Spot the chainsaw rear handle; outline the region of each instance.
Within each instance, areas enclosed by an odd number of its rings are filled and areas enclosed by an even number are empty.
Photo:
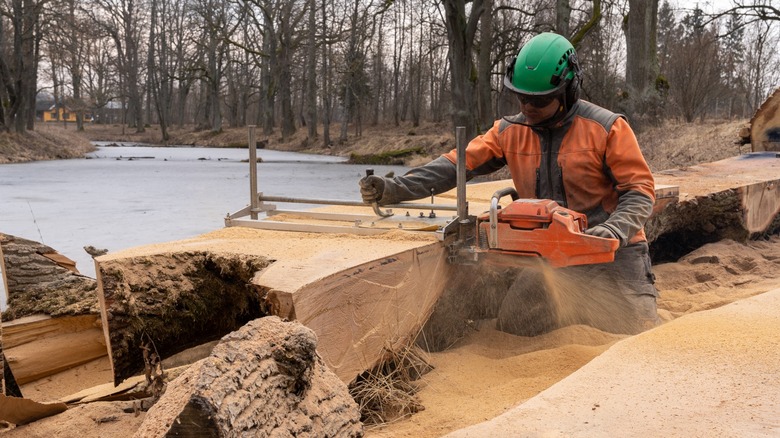
[[[498,230],[497,228],[498,220],[497,216],[499,207],[499,202],[502,197],[509,195],[511,196],[513,201],[519,200],[519,196],[516,190],[512,187],[507,187],[497,191],[492,195],[489,216],[489,226],[490,230],[489,233],[488,246],[495,249],[498,245]]]
[[[382,210],[376,201],[371,203],[372,208],[376,215],[384,218],[393,216],[392,210]],[[374,168],[367,168],[365,171],[366,178],[367,177],[374,175]]]

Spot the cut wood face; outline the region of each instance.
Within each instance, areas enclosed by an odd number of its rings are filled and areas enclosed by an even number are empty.
[[[753,152],[764,151],[780,151],[780,88],[778,88],[758,109],[751,120],[750,128],[750,132],[752,148]]]

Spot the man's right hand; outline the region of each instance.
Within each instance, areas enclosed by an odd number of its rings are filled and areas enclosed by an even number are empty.
[[[377,204],[382,197],[385,186],[384,178],[374,175],[370,175],[363,178],[359,181],[360,191],[364,203],[371,204],[377,201]]]

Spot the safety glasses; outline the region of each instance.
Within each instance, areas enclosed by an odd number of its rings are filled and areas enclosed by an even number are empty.
[[[545,95],[537,96],[533,95],[517,94],[518,99],[522,105],[529,105],[533,106],[537,108],[543,108],[547,106],[552,102],[558,98],[558,94],[552,95]]]

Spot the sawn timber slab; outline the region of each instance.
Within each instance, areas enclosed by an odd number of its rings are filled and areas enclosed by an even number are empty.
[[[393,231],[377,236],[289,232],[230,227],[190,239],[128,249],[96,258],[103,323],[116,383],[143,370],[138,327],[151,337],[163,358],[202,340],[191,334],[203,320],[196,318],[187,326],[179,327],[181,320],[181,302],[163,303],[160,294],[175,295],[176,288],[184,285],[189,288],[189,296],[201,294],[195,273],[191,270],[182,275],[176,274],[176,265],[191,257],[212,260],[254,260],[259,268],[247,282],[263,307],[280,316],[298,320],[316,333],[319,339],[319,351],[328,366],[345,382],[350,382],[362,371],[375,365],[388,350],[406,343],[418,333],[442,290],[441,276],[448,270],[444,248],[432,233]],[[158,312],[169,315],[153,324],[147,311],[154,306],[168,308]],[[153,291],[158,300],[139,312],[138,303],[148,303]],[[202,330],[213,335],[222,336],[234,328],[220,334],[217,330]],[[176,326],[176,336],[162,333]]]

